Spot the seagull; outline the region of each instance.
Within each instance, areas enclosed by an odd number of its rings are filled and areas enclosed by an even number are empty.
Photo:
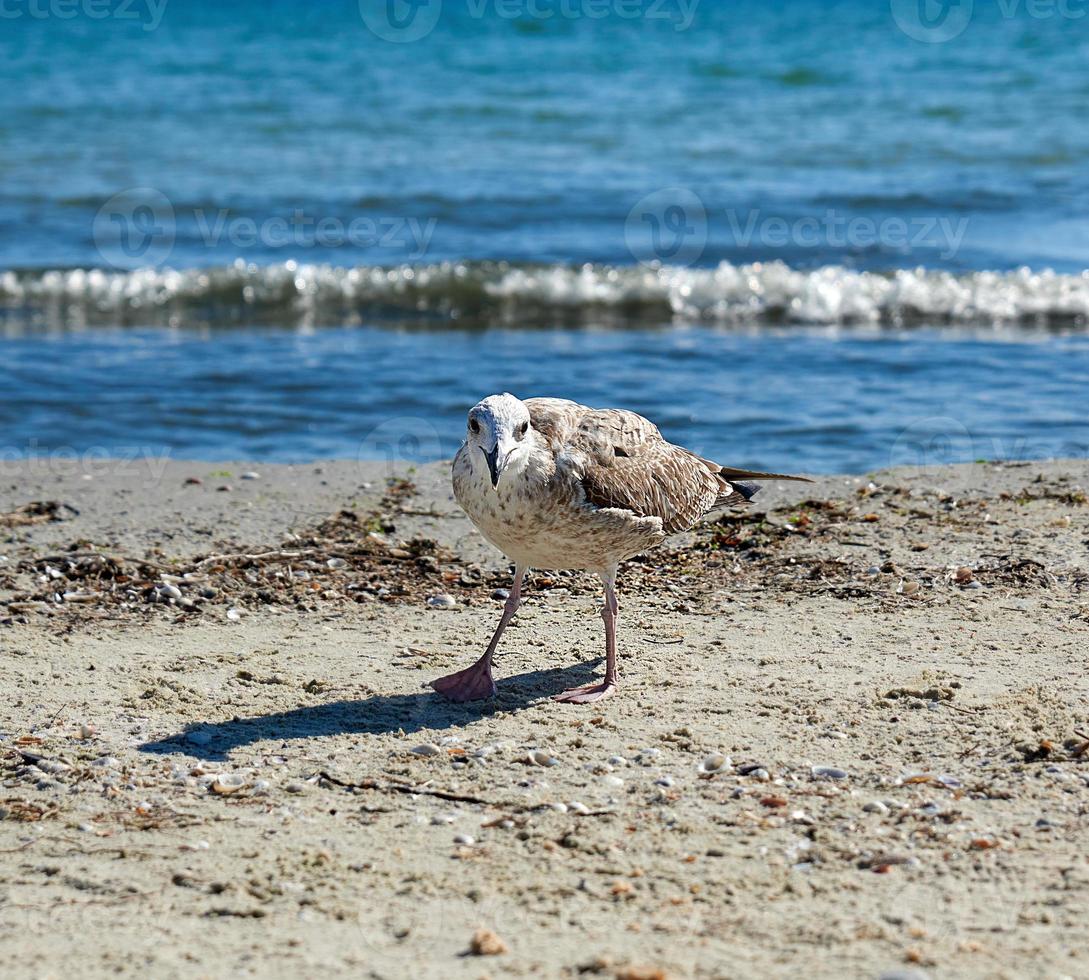
[[[746,479],[810,481],[803,477],[726,468],[665,440],[654,424],[635,412],[619,409],[594,409],[565,399],[542,397],[523,400],[506,393],[486,397],[468,412],[466,439],[452,463],[452,485],[457,501],[483,536],[514,563],[514,579],[499,623],[484,654],[473,666],[433,681],[431,687],[450,700],[461,702],[487,698],[497,694],[491,664],[502,634],[520,607],[523,581],[528,569],[576,569],[594,572],[603,580],[606,663],[604,680],[561,692],[553,700],[572,703],[593,703],[616,693],[619,683],[616,649],[617,598],[616,580],[619,563],[661,543],[670,534],[691,528],[702,516],[716,507],[744,505],[759,490]]]

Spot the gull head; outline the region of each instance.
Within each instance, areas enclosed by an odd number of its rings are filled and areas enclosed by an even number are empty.
[[[497,490],[504,473],[523,468],[531,448],[528,436],[532,432],[529,412],[524,403],[509,393],[488,396],[472,408],[468,415],[466,440],[475,467],[480,461],[478,452],[487,467],[492,487]]]

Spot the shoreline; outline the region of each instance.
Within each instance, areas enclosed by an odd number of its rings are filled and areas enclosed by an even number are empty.
[[[415,468],[340,461],[301,466],[170,461],[159,478],[138,486],[121,467],[85,476],[75,464],[34,476],[20,462],[0,462],[0,720],[0,950],[16,976],[56,975],[77,955],[90,976],[326,973],[331,976],[597,975],[616,978],[791,974],[802,957],[811,976],[1077,976],[1089,970],[1081,935],[1089,892],[1089,681],[1083,663],[1089,631],[1089,460],[1067,460],[822,477],[812,486],[768,484],[749,509],[710,522],[625,566],[620,578],[620,695],[588,710],[553,704],[548,695],[600,672],[599,586],[582,576],[537,573],[499,651],[495,700],[450,706],[424,687],[426,680],[470,663],[487,641],[499,614],[506,564],[457,512],[442,463]],[[506,953],[467,956],[479,927],[498,934]],[[427,604],[438,593],[452,596],[451,609]]]

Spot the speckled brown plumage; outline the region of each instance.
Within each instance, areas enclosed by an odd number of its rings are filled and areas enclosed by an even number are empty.
[[[434,689],[458,702],[489,697],[497,691],[490,668],[499,640],[520,605],[522,582],[527,568],[584,569],[600,574],[605,590],[604,608],[606,663],[604,680],[563,691],[555,699],[572,703],[593,703],[616,692],[619,681],[616,646],[617,600],[615,585],[618,563],[660,543],[669,534],[690,527],[717,504],[745,503],[756,489],[739,481],[744,478],[801,479],[796,477],[726,469],[664,439],[654,424],[634,412],[616,409],[595,409],[562,399],[538,398],[521,401],[508,393],[485,398],[469,411],[466,441],[454,459],[452,479],[456,499],[481,533],[516,564],[514,579],[500,622],[484,655],[471,667],[432,681]]]

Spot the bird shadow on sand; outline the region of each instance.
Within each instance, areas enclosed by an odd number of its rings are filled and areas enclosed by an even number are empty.
[[[408,694],[377,695],[359,700],[344,700],[251,717],[237,717],[221,722],[199,722],[188,725],[183,731],[138,746],[140,751],[160,755],[183,754],[210,760],[226,760],[232,750],[258,742],[278,742],[350,734],[412,733],[423,730],[442,730],[470,724],[497,714],[525,709],[560,691],[592,681],[595,668],[602,662],[600,658],[567,667],[533,671],[498,679],[498,696],[482,701],[453,704],[431,690]]]

